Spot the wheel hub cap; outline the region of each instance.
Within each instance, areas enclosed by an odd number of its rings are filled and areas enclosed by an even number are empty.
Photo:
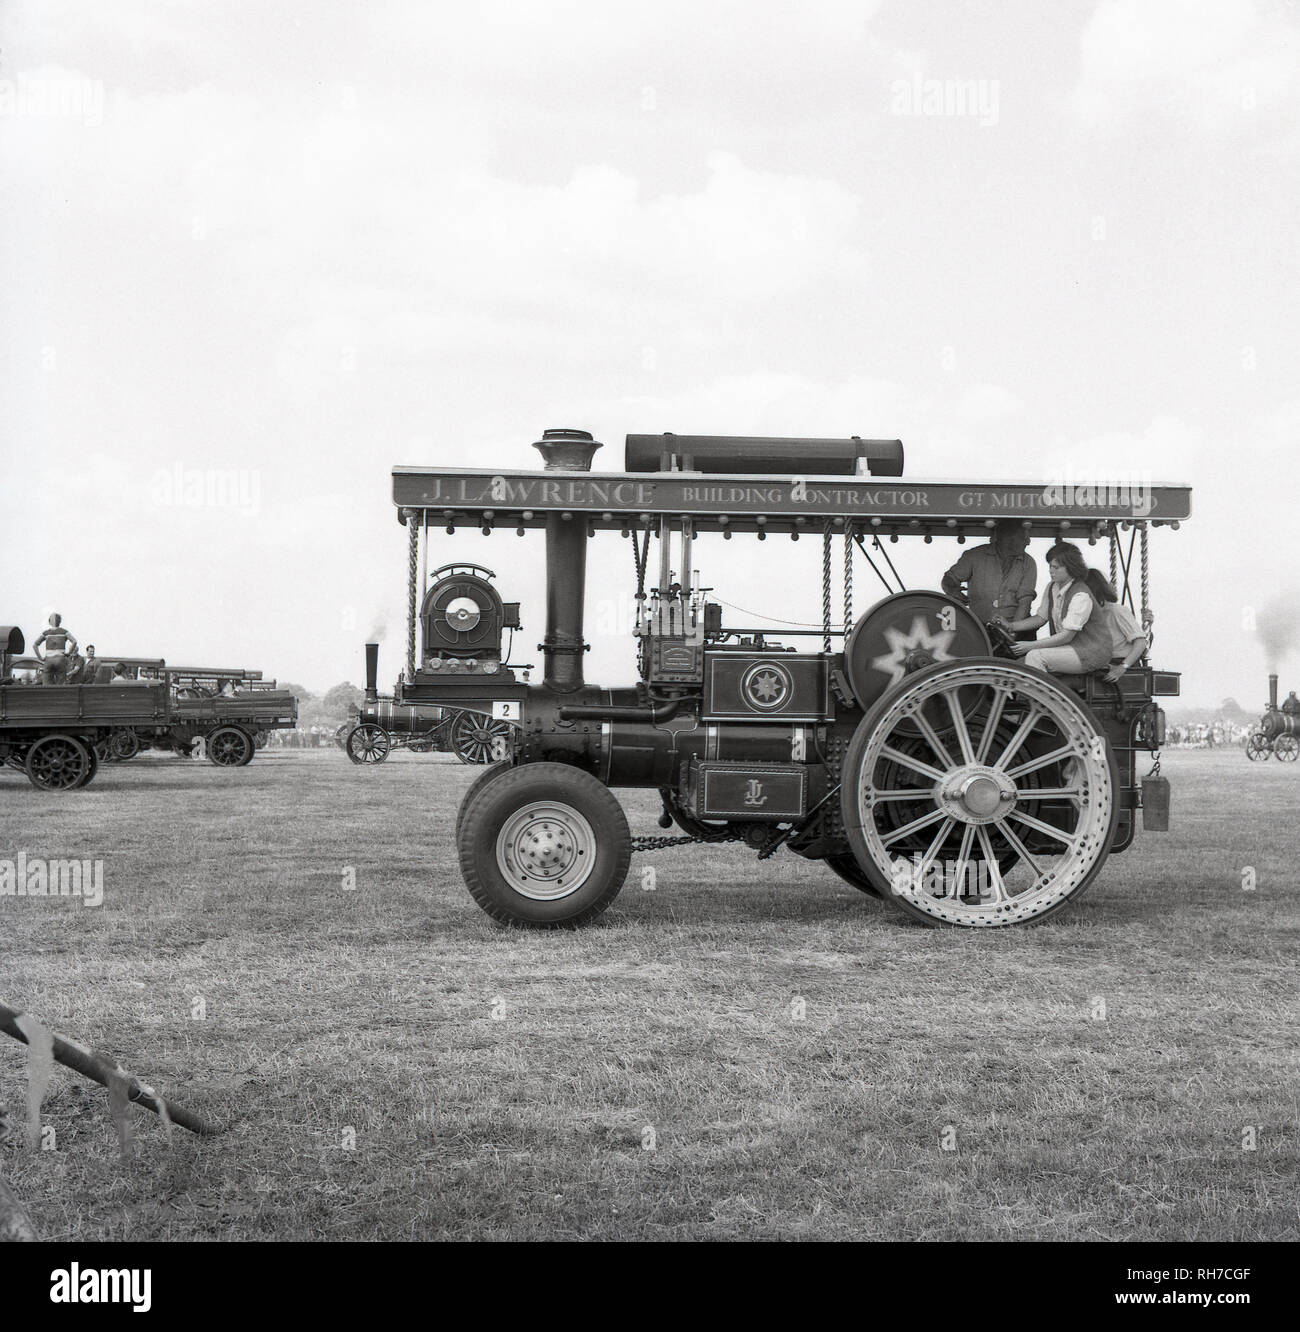
[[[498,867],[517,892],[536,900],[553,900],[571,895],[584,883],[592,871],[595,858],[595,838],[589,823],[579,812],[566,805],[556,802],[529,806],[519,811],[504,824],[497,841]]]
[[[1015,784],[998,770],[982,765],[969,765],[950,771],[936,789],[936,799],[948,814],[964,823],[977,824],[990,823],[1005,816],[1016,805],[1017,795]]]

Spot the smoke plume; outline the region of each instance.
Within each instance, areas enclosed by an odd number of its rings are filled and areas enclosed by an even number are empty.
[[[1265,650],[1269,672],[1276,672],[1284,660],[1300,643],[1300,591],[1294,591],[1277,597],[1257,614],[1256,627]]]

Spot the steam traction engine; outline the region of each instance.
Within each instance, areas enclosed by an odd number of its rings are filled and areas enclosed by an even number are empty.
[[[1269,700],[1267,708],[1256,728],[1246,738],[1246,755],[1251,761],[1266,760],[1272,755],[1282,762],[1294,762],[1300,753],[1300,715],[1283,711],[1278,705],[1278,675],[1269,674]]]
[[[504,631],[519,628],[519,603],[504,604],[490,581],[496,574],[478,565],[452,563],[435,570],[420,607],[423,649],[422,672],[437,680],[478,682],[509,673],[502,651]],[[356,720],[343,737],[342,747],[355,764],[371,764],[384,761],[393,749],[404,747],[414,752],[451,751],[466,764],[485,764],[507,752],[506,741],[513,729],[508,721],[481,712],[427,702],[399,684],[396,696],[379,696],[377,689],[377,644],[367,644],[367,690]]]
[[[987,537],[996,519],[1018,518],[1032,536],[1109,542],[1112,574],[1126,598],[1139,541],[1145,601],[1149,528],[1177,525],[1191,510],[1188,489],[1161,486],[1142,505],[1091,490],[1066,499],[1036,484],[903,483],[902,445],[896,441],[629,436],[623,473],[589,471],[598,443],[583,431],[549,430],[538,444],[544,471],[394,469],[394,499],[410,540],[411,587],[406,669],[395,703],[461,708],[511,725],[491,766],[468,788],[458,813],[457,845],[464,880],[479,906],[501,923],[546,927],[580,925],[597,917],[620,891],[632,853],[684,841],[737,842],[768,858],[781,849],[824,863],[845,881],[930,922],[997,927],[1046,917],[1086,890],[1109,856],[1131,845],[1139,807],[1149,830],[1167,828],[1167,785],[1157,772],[1164,720],[1153,696],[1178,693],[1178,675],[1139,664],[1113,685],[1097,675],[1055,678],[1010,659],[1005,635],[944,594],[904,589],[888,549],[902,538]],[[458,588],[423,602],[424,652],[415,654],[420,534],[436,530],[545,530],[547,580],[543,683],[531,686],[498,656],[457,657],[430,627],[456,624]],[[773,630],[729,626],[694,574],[693,544],[704,534],[820,542],[822,626],[781,630],[778,637],[813,639],[803,651],[773,640]],[[633,549],[640,681],[623,689],[589,685],[583,673],[585,564],[589,539],[618,531]],[[633,838],[612,786],[656,788],[663,803],[660,827],[678,826],[681,836]],[[852,572],[859,558],[879,576],[887,595],[854,620]],[[842,548],[843,619],[833,616],[833,562]],[[1155,768],[1141,784],[1135,773],[1138,750],[1158,753]],[[375,697],[375,646],[368,650],[368,694]],[[646,586],[657,538],[658,582]]]

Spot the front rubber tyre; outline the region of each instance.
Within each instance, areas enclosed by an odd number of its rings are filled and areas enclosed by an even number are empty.
[[[504,924],[534,928],[575,928],[590,923],[608,907],[623,886],[630,862],[631,837],[623,807],[609,789],[585,771],[563,764],[544,762],[510,768],[498,774],[488,773],[467,795],[458,819],[457,846],[463,878],[474,900],[493,919]]]
[[[461,826],[465,812],[481,788],[512,769],[512,765],[507,762],[501,762],[490,765],[476,775],[462,796],[457,812],[456,821],[456,832],[458,845]]]

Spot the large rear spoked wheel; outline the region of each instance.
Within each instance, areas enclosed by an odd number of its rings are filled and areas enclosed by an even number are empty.
[[[888,896],[878,888],[875,882],[863,872],[852,854],[837,854],[824,857],[824,863],[841,879],[861,892],[877,898],[884,898]]]
[[[1118,774],[1100,725],[1082,702],[1042,671],[991,658],[941,664],[916,673],[881,698],[859,725],[845,759],[841,809],[850,845],[860,868],[892,902],[926,921],[974,927],[993,927],[1044,919],[1083,893],[1102,868],[1114,839],[1119,813]]]
[[[589,773],[567,765],[547,762],[510,768],[476,786],[468,795],[459,817],[457,835],[459,859],[465,883],[477,903],[491,918],[506,924],[538,928],[578,927],[599,917],[621,889],[630,862],[631,838],[623,808],[610,790]]]
[[[1300,740],[1295,736],[1288,733],[1278,737],[1273,746],[1275,755],[1280,762],[1295,762],[1300,751]]]

